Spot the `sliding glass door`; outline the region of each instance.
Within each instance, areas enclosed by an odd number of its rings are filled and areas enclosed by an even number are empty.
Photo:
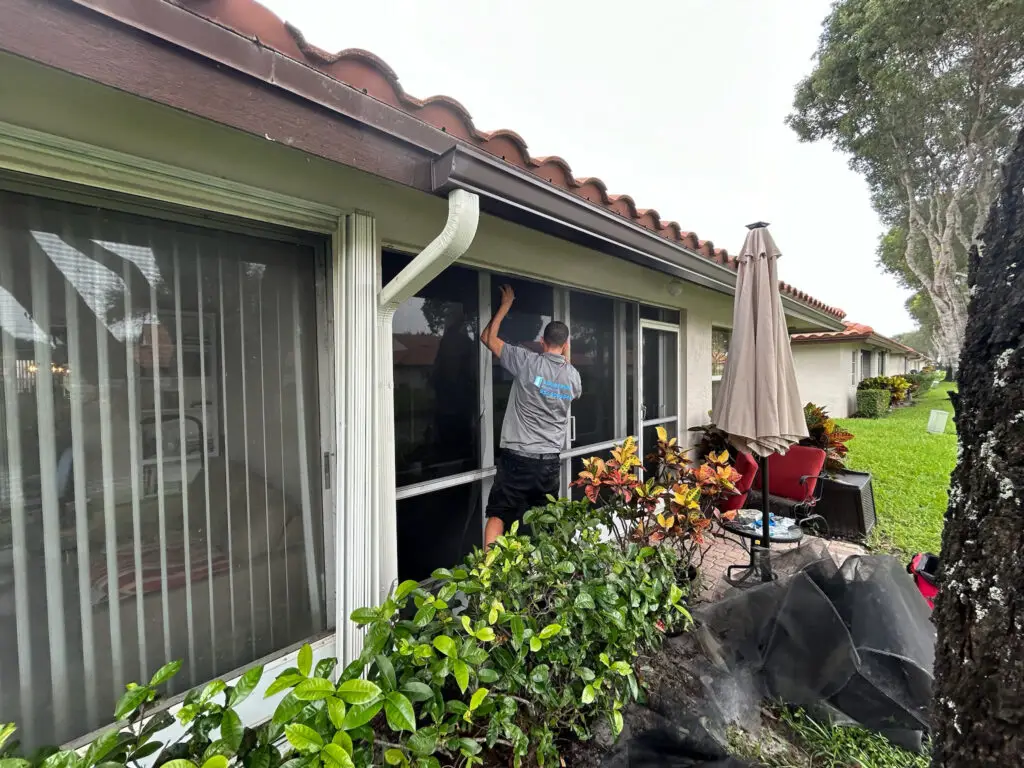
[[[680,340],[679,324],[655,320],[642,319],[641,323],[640,406],[640,455],[645,458],[656,444],[658,427],[664,428],[670,437],[679,437],[679,423]]]
[[[582,495],[570,486],[588,456],[604,456],[629,435],[637,436],[650,448],[657,425],[664,425],[674,436],[678,429],[680,368],[680,312],[650,307],[611,297],[453,265],[396,311],[392,343],[394,351],[399,578],[425,580],[435,568],[452,566],[482,541],[484,516],[500,450],[501,431],[514,379],[479,341],[479,334],[499,303],[501,285],[510,284],[517,298],[499,330],[504,342],[540,352],[544,327],[553,320],[565,321],[570,329],[570,360],[580,373],[584,395],[573,404],[562,454],[561,494]],[[388,251],[382,257],[383,281],[391,280],[411,259]]]

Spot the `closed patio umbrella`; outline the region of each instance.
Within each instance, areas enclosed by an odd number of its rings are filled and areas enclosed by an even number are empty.
[[[767,457],[774,453],[783,453],[808,435],[798,388],[787,326],[778,287],[777,263],[780,253],[764,222],[748,225],[749,232],[738,257],[738,277],[735,295],[732,333],[719,398],[713,409],[712,421],[728,435],[735,446],[758,457],[762,482],[762,546],[767,549],[770,545],[769,530],[770,524]]]

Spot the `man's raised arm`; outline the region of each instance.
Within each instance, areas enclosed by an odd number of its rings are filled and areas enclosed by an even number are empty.
[[[499,337],[500,325],[510,310],[515,297],[512,288],[508,285],[503,285],[501,289],[501,299],[499,307],[481,333],[480,340],[500,360],[504,343]]]

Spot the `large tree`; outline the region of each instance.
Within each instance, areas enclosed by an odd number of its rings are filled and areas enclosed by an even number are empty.
[[[936,344],[944,359],[955,360],[962,345],[967,313],[965,270],[967,254],[978,235],[997,188],[999,166],[1006,155],[1024,109],[1024,0],[839,0],[826,20],[812,73],[798,87],[790,123],[804,141],[828,140],[851,157],[851,166],[867,178],[875,207],[888,230],[880,246],[880,262],[906,285],[921,292],[934,311]]]
[[[1006,169],[1001,193],[981,237],[984,247],[972,249],[968,275],[971,297],[955,407],[960,444],[958,464],[954,470],[941,550],[945,572],[935,616],[937,626],[934,765],[944,768],[975,768],[1024,765],[1024,130]]]

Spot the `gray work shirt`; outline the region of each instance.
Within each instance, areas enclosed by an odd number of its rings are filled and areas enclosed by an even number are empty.
[[[503,423],[500,443],[502,448],[533,454],[560,453],[564,449],[571,402],[583,393],[579,373],[563,356],[551,353],[541,354],[507,343],[503,346],[500,361],[502,367],[513,375],[514,379]]]

